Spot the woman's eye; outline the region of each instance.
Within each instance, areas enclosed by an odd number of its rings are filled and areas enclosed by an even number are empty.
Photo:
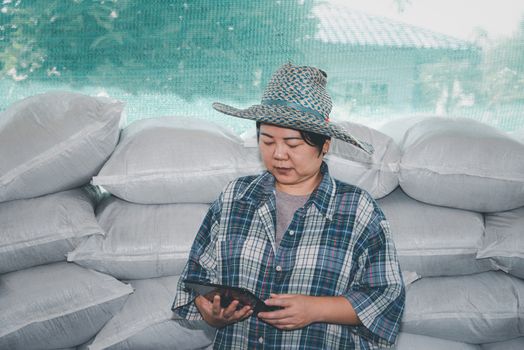
[[[274,142],[263,142],[264,145],[269,146],[274,144]]]
[[[288,147],[293,148],[295,148],[301,145],[299,144],[288,144]]]

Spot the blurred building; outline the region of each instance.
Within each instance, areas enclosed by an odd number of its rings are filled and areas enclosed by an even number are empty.
[[[363,106],[382,106],[391,108],[416,105],[421,93],[418,88],[419,72],[422,65],[446,59],[450,62],[467,61],[474,64],[479,59],[480,49],[472,43],[433,31],[386,18],[370,15],[333,4],[323,3],[314,7],[313,14],[318,20],[318,29],[309,48],[318,65],[327,69],[330,74],[330,90],[338,103]]]

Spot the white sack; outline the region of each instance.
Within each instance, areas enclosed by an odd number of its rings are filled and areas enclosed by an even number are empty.
[[[508,133],[509,136],[513,138],[522,143],[524,143],[524,127],[519,129]]]
[[[119,123],[124,104],[106,98],[86,96],[81,94],[65,92],[49,92],[24,99],[13,104],[0,114],[0,202],[17,199],[29,198],[74,188],[89,183],[91,177],[98,172],[116,146],[119,134]]]
[[[420,335],[406,333],[404,332],[400,332],[395,345],[390,350],[480,350],[480,346],[478,345],[459,342]]]
[[[255,174],[261,171],[259,158],[251,152],[247,152],[242,145],[242,140],[226,128],[207,121],[177,117],[165,117],[136,121],[123,130],[121,139],[115,151],[97,176],[93,178],[93,183],[100,185],[116,196],[132,202],[148,204],[179,203],[210,203],[215,200],[228,182],[240,176]]]
[[[94,208],[99,195],[94,187],[88,186],[81,189],[70,190],[35,198],[16,200],[0,203],[0,274],[47,263],[66,260],[66,254],[74,249],[82,237],[93,234],[101,234],[102,231],[95,217]]]
[[[464,276],[432,277],[423,278],[413,283],[406,291],[406,303],[401,325],[401,329],[405,332],[476,344],[487,343],[501,341],[524,335],[523,319],[524,309],[524,281],[499,271],[491,271],[478,274]]]
[[[482,350],[520,350],[524,349],[524,337],[521,337],[509,340],[500,342],[486,344],[482,344],[481,347]]]
[[[378,126],[378,130],[392,138],[396,144],[400,146],[402,143],[405,135],[408,130],[417,123],[423,120],[429,116],[409,116],[407,117],[397,118],[386,122],[379,127]]]
[[[399,184],[398,176],[400,157],[400,147],[394,142],[392,138],[374,129],[359,124],[348,122],[338,123],[351,132],[354,136],[363,141],[373,145],[374,149],[374,153],[371,157],[363,152],[359,151],[356,147],[346,142],[333,138],[331,145],[330,150],[326,156],[326,162],[329,166],[330,174],[341,181],[355,185],[367,191],[375,198],[381,198],[392,192]]]
[[[421,276],[461,275],[491,270],[492,266],[489,261],[475,259],[480,244],[484,229],[484,220],[482,214],[464,210],[431,205],[417,201],[404,194],[399,187],[394,192],[378,201],[381,208],[390,224],[392,234],[402,270],[415,272]]]
[[[114,197],[108,197],[97,207],[97,219],[105,233],[105,237],[100,235],[91,236],[77,246],[75,250],[68,254],[68,261],[72,261],[83,266],[107,273],[119,279],[142,279],[156,277],[177,275],[181,273],[187,260],[192,243],[209,207],[207,204],[137,204],[124,201]]]
[[[477,254],[477,258],[490,258],[495,268],[500,269],[513,275],[524,279],[524,206],[514,210],[496,213],[485,214],[485,230],[482,245]]]
[[[211,345],[214,339],[216,329],[209,326],[203,321],[174,320],[171,309],[179,277],[168,277],[130,281],[135,291],[128,299],[121,311],[110,320],[98,334],[88,349],[92,350],[111,349],[150,349],[161,350],[182,349],[186,350],[199,349]]]
[[[32,350],[56,349],[76,346],[92,338],[112,316],[118,312],[133,289],[130,286],[120,282],[112,277],[71,264],[60,262],[36,267],[6,274],[0,276],[0,345],[0,349],[19,350]]]
[[[399,182],[403,190],[413,198],[432,204],[483,212],[493,212],[509,210],[524,206],[524,145],[511,138],[507,134],[492,127],[470,119],[462,118],[428,118],[416,124],[407,131],[403,140]]]

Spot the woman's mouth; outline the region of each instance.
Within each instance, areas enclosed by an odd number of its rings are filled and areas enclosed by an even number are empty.
[[[280,167],[274,167],[275,171],[279,174],[281,175],[285,175],[289,174],[292,170],[292,168]]]

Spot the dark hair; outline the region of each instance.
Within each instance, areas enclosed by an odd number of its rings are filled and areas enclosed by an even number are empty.
[[[331,139],[331,137],[316,133],[302,130],[298,130],[301,136],[308,145],[312,146],[317,148],[319,152],[319,156],[323,151],[323,147],[326,141]],[[260,128],[261,122],[257,121],[256,125],[257,143],[259,140],[260,132]]]

